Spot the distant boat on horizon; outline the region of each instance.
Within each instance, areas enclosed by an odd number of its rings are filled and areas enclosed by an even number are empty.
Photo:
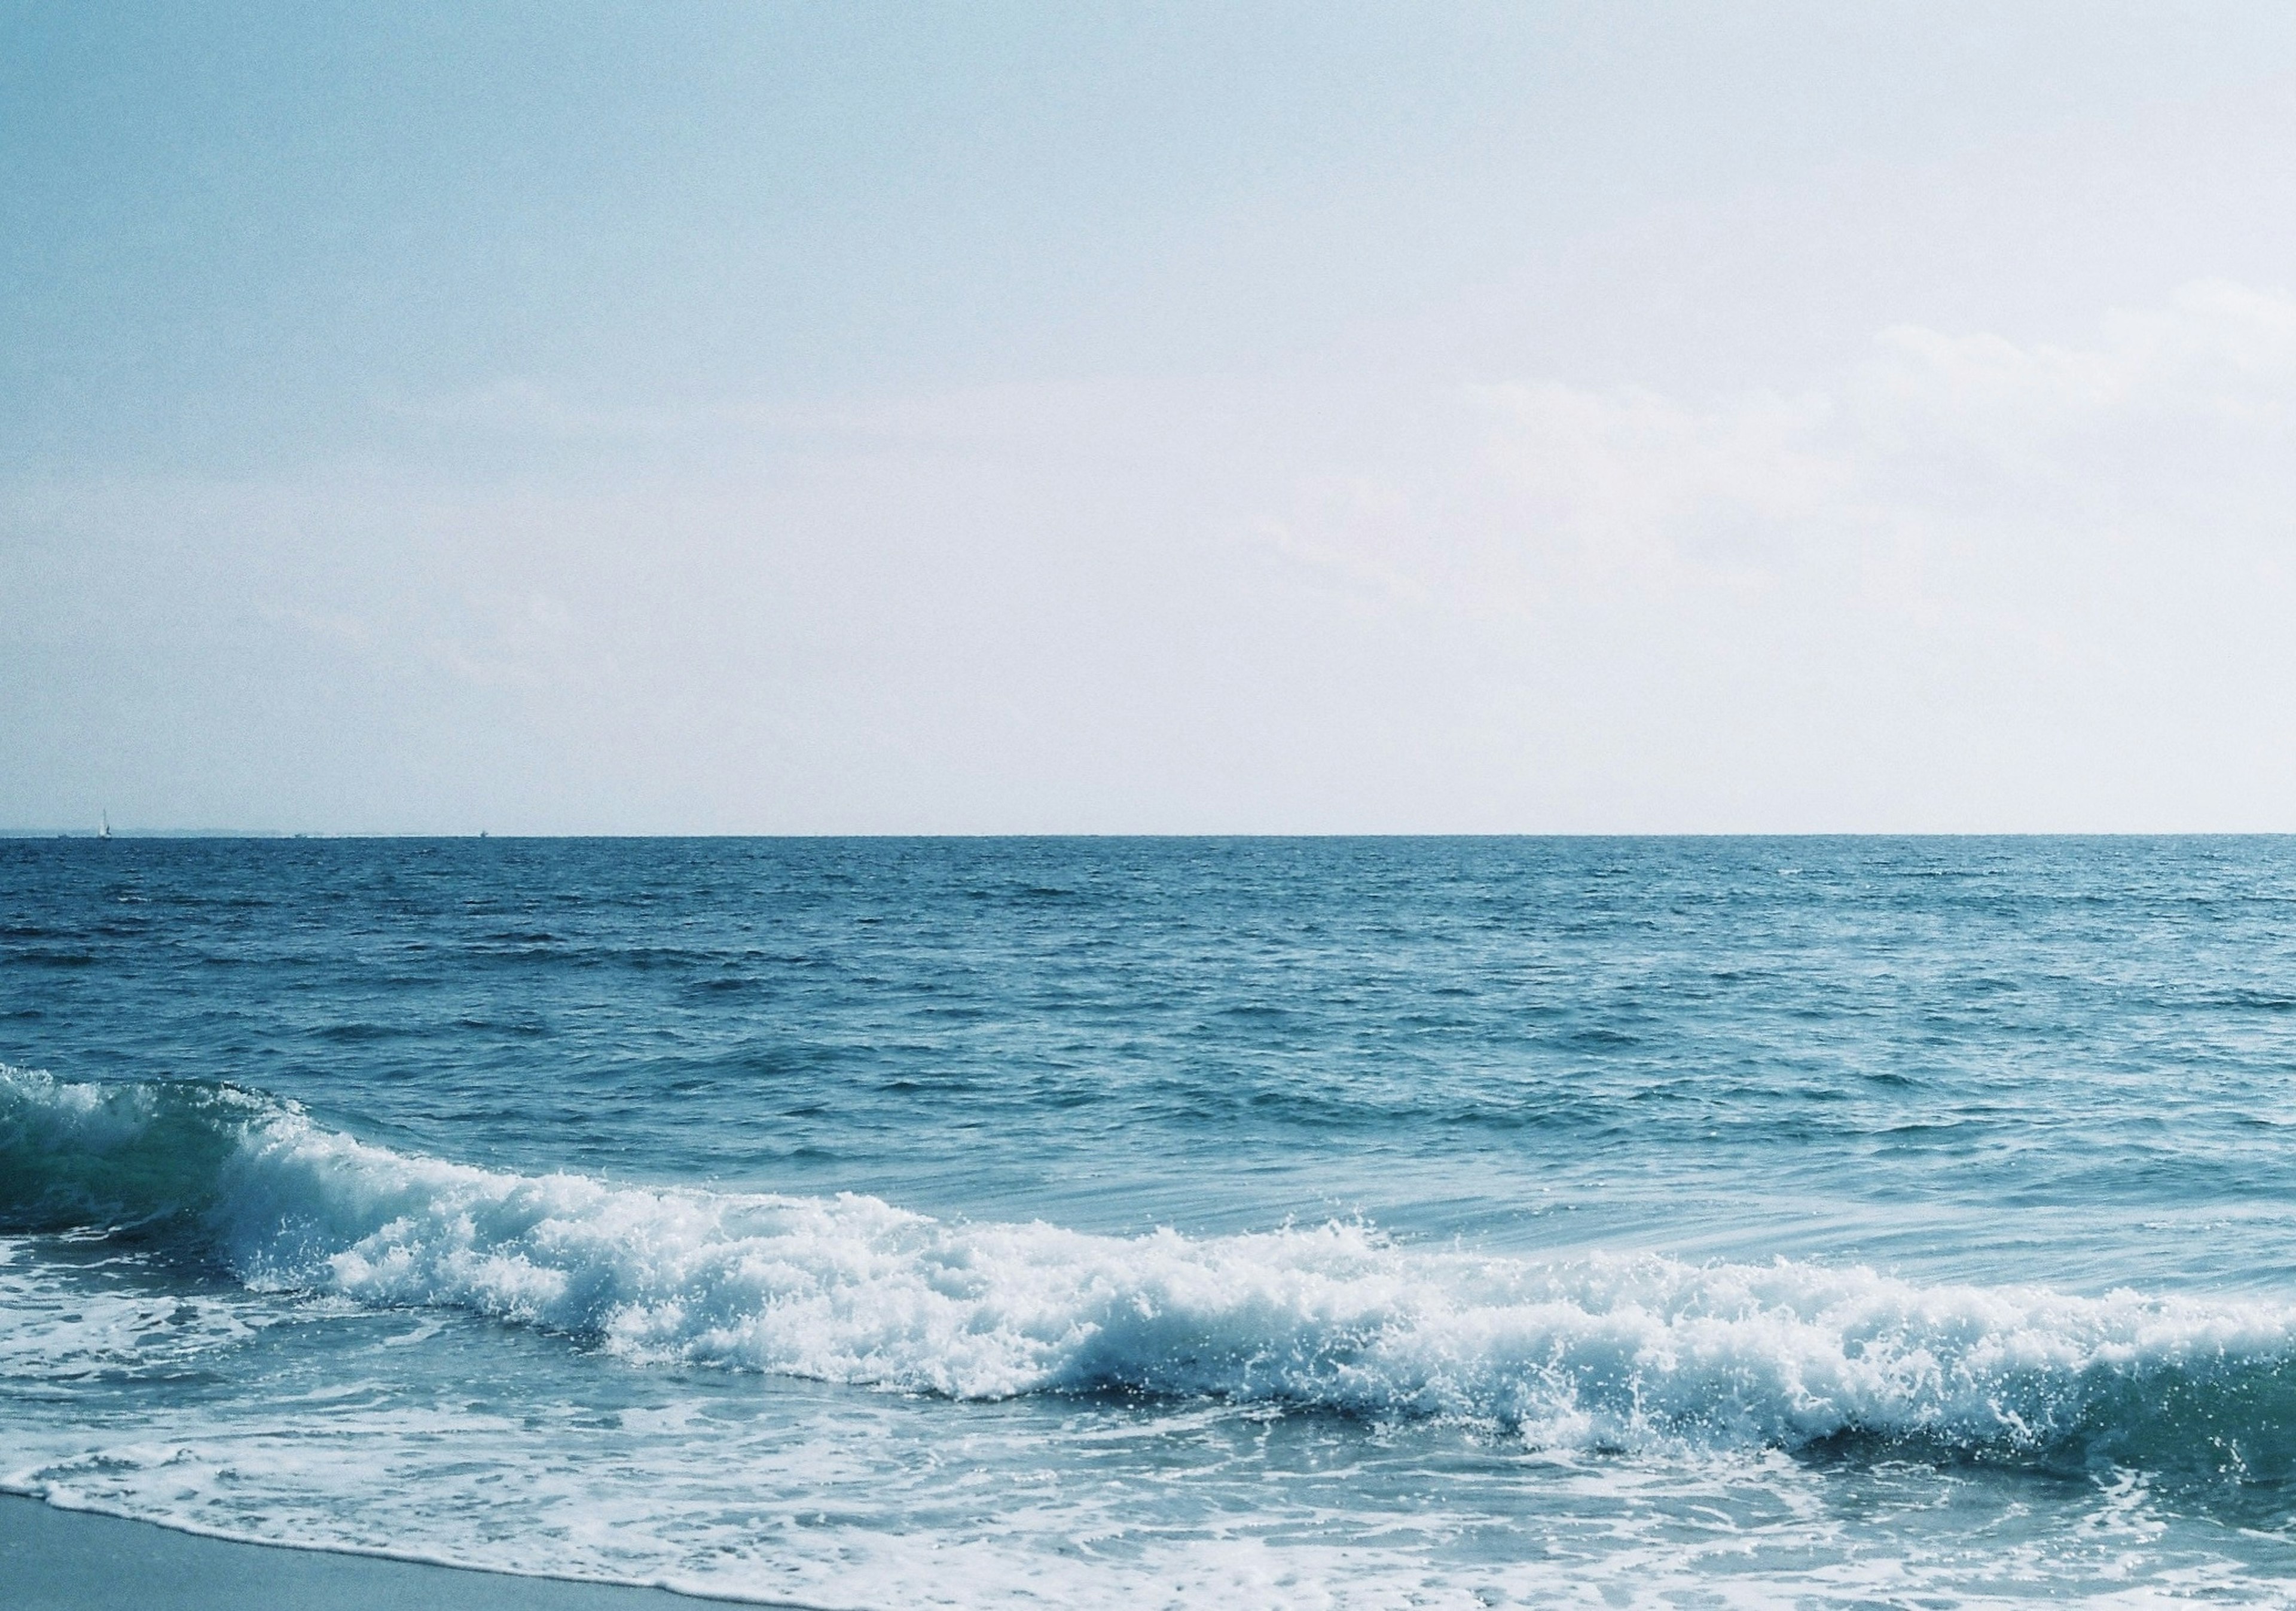
[[[107,840],[113,837],[108,820],[108,812],[100,813],[102,821],[97,838]]]

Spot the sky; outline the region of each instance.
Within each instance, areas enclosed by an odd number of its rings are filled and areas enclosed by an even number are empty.
[[[2279,4],[834,4],[61,6],[0,0],[0,826],[447,833],[2292,831],[2296,819],[2296,9]]]

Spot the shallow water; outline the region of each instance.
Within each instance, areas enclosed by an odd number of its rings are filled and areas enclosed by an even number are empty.
[[[2296,1550],[2296,841],[2160,839],[0,842],[0,1476],[20,1491],[226,1533],[840,1605],[1984,1605],[2023,1601],[2291,1603]]]

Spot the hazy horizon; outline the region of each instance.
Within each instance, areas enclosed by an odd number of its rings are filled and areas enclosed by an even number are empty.
[[[0,839],[98,839],[245,841],[497,840],[506,842],[577,840],[759,840],[769,841],[906,840],[1271,840],[1431,839],[1490,840],[1870,840],[1882,841],[1938,840],[2280,839],[2296,836],[2285,831],[2107,830],[1833,831],[1830,830],[1708,832],[1502,831],[1286,832],[1152,831],[1002,832],[643,832],[630,833],[440,831],[422,830],[324,830],[113,826],[109,834],[91,828],[0,827]]]

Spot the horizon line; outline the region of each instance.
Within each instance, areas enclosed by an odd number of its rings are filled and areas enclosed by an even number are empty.
[[[2296,829],[1845,829],[1788,830],[1061,830],[495,831],[488,830],[284,830],[231,828],[0,828],[0,840],[215,840],[252,842],[312,840],[538,840],[562,841],[717,840],[1002,840],[1165,839],[1177,840],[1301,839],[1914,839],[2094,838],[2259,838],[2296,837]]]

